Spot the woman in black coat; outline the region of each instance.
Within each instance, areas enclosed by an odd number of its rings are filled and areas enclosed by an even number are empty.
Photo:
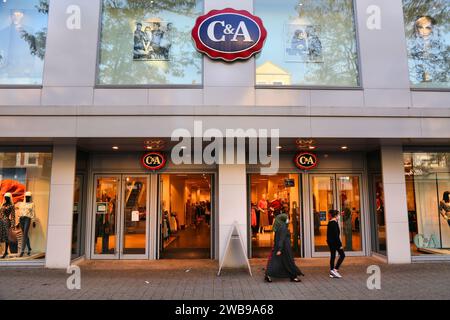
[[[299,282],[301,281],[297,276],[305,276],[296,265],[294,259],[293,252],[291,246],[291,240],[290,233],[287,226],[288,222],[288,215],[283,213],[276,216],[275,221],[273,226],[273,230],[275,233],[274,247],[268,261],[266,270],[265,279],[268,282],[272,282],[271,277],[278,278],[288,278],[295,282]]]

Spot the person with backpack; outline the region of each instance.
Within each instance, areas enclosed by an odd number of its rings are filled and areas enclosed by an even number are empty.
[[[331,217],[327,227],[327,243],[329,247],[330,253],[330,275],[329,273],[330,278],[342,278],[339,272],[339,269],[343,262],[345,258],[345,253],[343,249],[342,243],[340,239],[339,216],[339,211],[335,210],[330,210],[329,213]],[[339,254],[339,259],[335,265],[336,252],[340,253]]]

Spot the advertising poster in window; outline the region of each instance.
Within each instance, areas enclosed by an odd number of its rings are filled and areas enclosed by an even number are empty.
[[[450,22],[449,24],[450,2],[447,0],[425,1],[415,0],[403,0],[403,6],[405,21],[405,27],[407,40],[410,75],[411,84],[415,87],[426,88],[448,88],[450,84]]]
[[[409,40],[409,47],[413,76],[413,80],[418,83],[441,82],[446,82],[449,71],[448,60],[448,51],[443,38],[442,39],[439,26],[433,16],[419,16],[414,22],[414,31]]]
[[[289,24],[285,24],[285,61],[290,62],[305,62],[314,63],[323,62],[322,49],[322,43],[320,37],[320,26],[314,25],[306,25],[287,23]]]
[[[134,38],[133,61],[169,61],[171,57],[170,52],[172,44],[172,23],[159,21],[151,22],[143,22],[137,21],[135,27]]]

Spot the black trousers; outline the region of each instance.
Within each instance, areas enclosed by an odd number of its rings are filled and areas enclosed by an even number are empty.
[[[339,269],[345,258],[345,254],[343,249],[339,248],[330,248],[330,270],[336,269],[337,270]],[[335,264],[336,252],[340,253],[339,254],[339,258],[336,265]]]

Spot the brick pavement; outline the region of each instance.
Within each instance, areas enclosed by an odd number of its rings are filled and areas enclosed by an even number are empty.
[[[351,299],[450,299],[450,263],[436,263],[401,265],[387,265],[373,258],[348,258],[342,269],[343,279],[329,279],[326,259],[302,259],[297,262],[306,275],[300,283],[293,283],[287,280],[279,280],[269,284],[263,281],[265,260],[252,260],[253,278],[242,270],[225,270],[220,277],[216,276],[218,266],[217,262],[205,260],[161,261],[88,261],[81,264],[81,290],[68,290],[66,286],[67,274],[61,270],[50,270],[42,268],[0,268],[0,299],[102,299],[126,299],[139,300],[143,299],[218,300],[225,299],[229,300],[254,299],[268,300],[289,299]],[[381,290],[368,290],[366,284],[368,276],[366,272],[368,265],[379,264],[382,274]]]

